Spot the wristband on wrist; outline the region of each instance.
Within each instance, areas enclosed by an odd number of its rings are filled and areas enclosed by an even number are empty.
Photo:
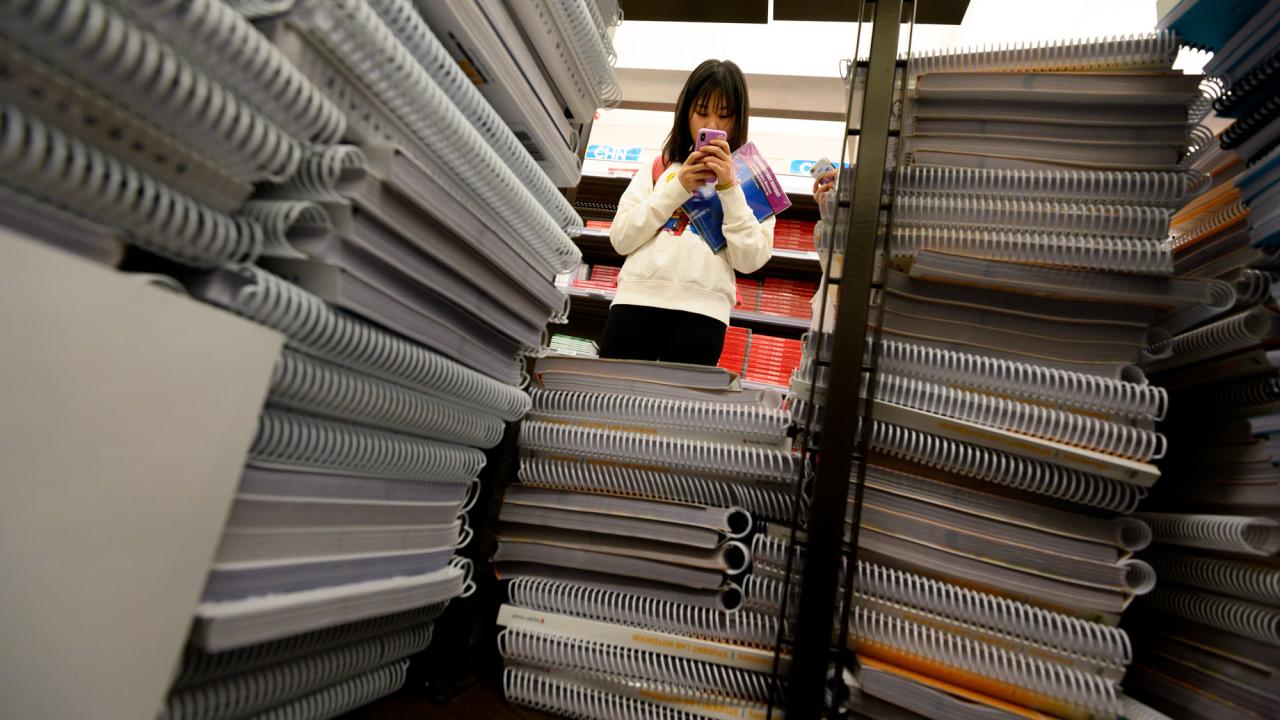
[[[716,191],[724,191],[730,189],[734,186],[734,183],[732,181],[725,183],[716,185]]]

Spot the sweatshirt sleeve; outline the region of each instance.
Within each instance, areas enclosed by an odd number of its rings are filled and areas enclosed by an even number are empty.
[[[664,182],[656,191],[653,186],[650,167],[647,163],[634,177],[619,201],[618,208],[610,229],[610,241],[615,250],[622,255],[629,255],[653,239],[674,213],[691,195],[678,181]]]
[[[775,218],[771,216],[762,221],[756,219],[747,202],[740,186],[735,186],[719,193],[724,213],[722,229],[727,242],[725,251],[734,270],[746,274],[753,273],[765,265],[772,255]]]

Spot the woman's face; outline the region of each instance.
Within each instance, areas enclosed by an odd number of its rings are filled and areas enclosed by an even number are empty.
[[[714,93],[699,101],[694,103],[690,110],[689,124],[690,136],[696,140],[698,131],[704,128],[721,130],[731,134],[734,118],[730,109],[725,106],[720,94]]]

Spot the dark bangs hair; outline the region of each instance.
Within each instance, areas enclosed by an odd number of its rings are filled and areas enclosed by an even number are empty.
[[[749,104],[747,87],[744,75],[738,66],[732,61],[706,60],[692,71],[680,93],[676,105],[673,128],[664,145],[663,156],[668,163],[684,162],[693,151],[694,139],[690,131],[689,118],[693,109],[704,105],[718,97],[734,117],[733,126],[727,137],[731,150],[736,150],[746,142],[748,134]]]

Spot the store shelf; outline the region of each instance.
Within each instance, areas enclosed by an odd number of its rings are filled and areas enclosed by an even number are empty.
[[[765,333],[782,337],[798,338],[810,329],[810,319],[780,316],[757,312],[738,310],[732,310],[730,323]],[[564,290],[572,299],[571,312],[580,312],[598,315],[606,314],[614,294],[599,290],[570,287]]]

